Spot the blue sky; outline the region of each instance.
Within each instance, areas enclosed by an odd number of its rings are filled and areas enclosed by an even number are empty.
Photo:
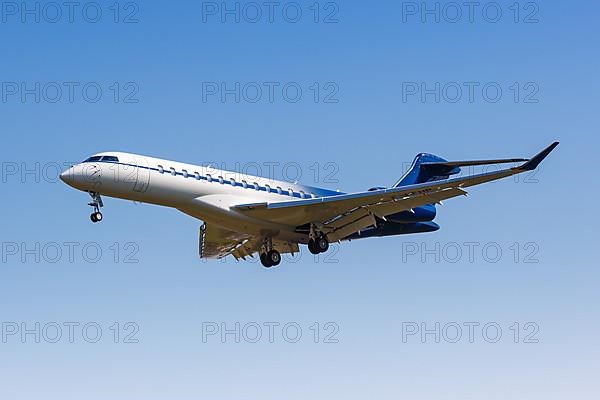
[[[240,15],[221,15],[222,2],[172,2],[86,3],[57,17],[49,3],[24,2],[40,15],[25,12],[21,3],[3,2],[0,20],[0,114],[2,129],[0,312],[3,336],[0,341],[0,396],[15,398],[232,398],[451,398],[540,398],[588,397],[598,391],[598,277],[594,250],[597,234],[595,157],[597,152],[598,54],[597,4],[586,2],[482,2],[469,22],[468,8],[458,18],[449,2],[438,2],[439,15],[423,13],[421,2],[320,2],[316,16],[314,2],[277,3],[270,23],[268,7],[254,23],[253,3],[239,2]],[[393,184],[418,152],[432,152],[448,159],[530,156],[556,139],[562,143],[535,174],[471,189],[471,197],[449,200],[437,213],[441,230],[431,234],[357,241],[333,247],[333,252],[316,260],[306,253],[268,272],[255,263],[202,262],[197,255],[199,221],[168,209],[107,198],[102,224],[90,224],[87,196],[57,181],[57,170],[99,151],[120,150],[194,163],[215,162],[228,167],[258,165],[281,176],[288,166],[300,166],[302,183],[352,192]],[[208,327],[234,329],[240,323],[240,344],[233,335],[202,337]],[[432,330],[440,323],[439,344],[434,334],[402,336],[411,325]],[[286,324],[303,332],[296,344],[281,330]],[[248,340],[257,323],[264,334],[256,344]],[[459,341],[451,344],[455,323],[463,330]],[[62,336],[52,344],[54,324],[61,326]],[[467,335],[469,323],[477,323],[472,344]],[[503,333],[495,344],[489,338],[498,326]],[[272,344],[267,335],[269,323],[276,327]],[[68,337],[68,323],[75,323],[72,344]],[[103,331],[96,343],[91,343],[97,326]]]

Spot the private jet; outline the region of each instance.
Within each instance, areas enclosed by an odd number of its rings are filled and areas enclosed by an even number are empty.
[[[96,154],[64,171],[60,177],[65,183],[90,195],[92,208],[91,221],[95,223],[104,220],[100,208],[104,206],[102,196],[124,199],[174,208],[203,222],[199,234],[199,254],[201,258],[220,259],[231,255],[237,260],[259,255],[262,265],[267,268],[280,265],[282,253],[298,254],[300,245],[307,245],[312,255],[328,251],[330,243],[366,238],[438,231],[439,227],[434,221],[437,205],[450,198],[467,195],[466,188],[533,170],[559,143],[555,142],[530,159],[519,158],[460,161],[448,161],[435,155],[426,153],[418,154],[405,174],[392,187],[375,187],[363,192],[347,193],[217,169],[209,166],[200,166],[122,152],[105,152]],[[467,176],[456,176],[464,167],[511,163],[515,166]]]

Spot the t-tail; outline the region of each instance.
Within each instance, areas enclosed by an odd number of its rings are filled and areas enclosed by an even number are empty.
[[[398,187],[447,179],[452,175],[455,175],[461,172],[460,167],[522,162],[529,161],[528,159],[519,158],[503,159],[480,160],[458,161],[448,161],[436,155],[425,153],[420,153],[415,158],[409,169],[403,176],[393,187]]]
[[[427,153],[421,153],[416,156],[407,172],[395,183],[393,187],[399,187],[449,179],[451,176],[459,174],[462,167],[535,161],[521,158],[454,161],[449,161],[436,155]],[[381,221],[380,226],[370,233],[374,235],[385,235],[434,231],[440,228],[433,221],[436,216],[436,208],[434,203],[413,208],[409,211],[400,212],[386,217],[386,221]]]

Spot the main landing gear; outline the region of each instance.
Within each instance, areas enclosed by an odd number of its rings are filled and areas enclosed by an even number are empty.
[[[89,193],[92,198],[92,202],[88,203],[88,205],[93,207],[94,210],[90,216],[91,221],[95,223],[102,221],[103,217],[103,216],[99,209],[101,207],[103,207],[103,203],[100,194],[95,192],[89,192]]]
[[[317,231],[313,224],[311,226],[309,237],[308,246],[310,252],[315,255],[325,252],[329,249],[329,242],[326,235],[322,233]]]
[[[320,235],[315,239],[309,239],[308,246],[310,252],[315,255],[325,252],[329,249],[329,243],[326,236],[322,235]]]
[[[260,258],[262,265],[266,268],[270,268],[274,266],[278,266],[281,261],[281,255],[277,250],[273,249],[272,240],[271,238],[266,238],[261,250]]]

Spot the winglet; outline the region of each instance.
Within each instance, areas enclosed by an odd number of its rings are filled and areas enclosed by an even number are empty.
[[[560,143],[558,141],[553,143],[549,146],[536,155],[524,164],[516,168],[517,170],[524,171],[528,171],[536,169],[539,164],[548,156],[551,151],[553,151],[556,146]]]

